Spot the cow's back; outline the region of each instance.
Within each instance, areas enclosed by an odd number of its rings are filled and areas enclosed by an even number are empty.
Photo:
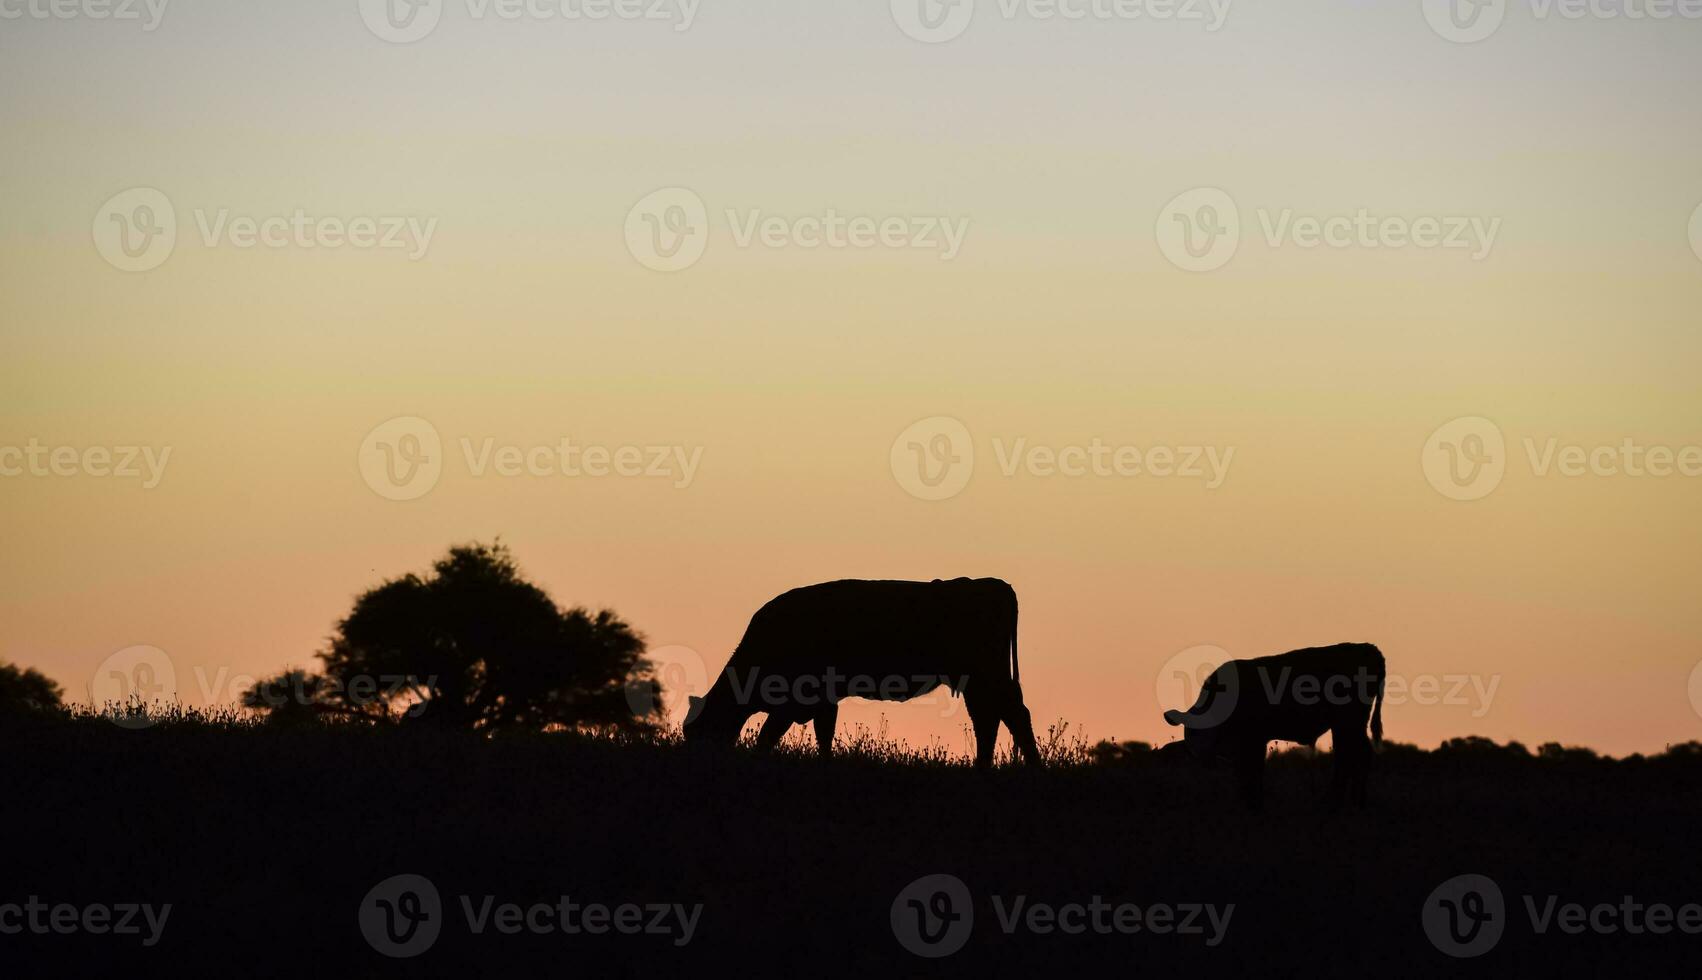
[[[796,588],[775,597],[756,612],[730,666],[786,675],[818,675],[827,669],[873,676],[909,676],[918,672],[959,674],[975,668],[976,653],[1009,637],[1006,609],[1014,616],[1015,594],[1009,585],[998,579],[956,579],[927,582],[892,580],[843,580]]]

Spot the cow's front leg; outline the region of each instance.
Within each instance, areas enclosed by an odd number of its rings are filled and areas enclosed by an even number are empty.
[[[772,750],[794,723],[792,718],[776,712],[770,712],[766,718],[758,734],[756,742],[756,748],[759,752],[766,753]]]
[[[965,689],[965,703],[970,717],[976,744],[975,768],[991,768],[1000,721],[999,704],[988,702],[984,695]]]
[[[838,704],[827,704],[816,715],[812,721],[820,755],[824,758],[831,757],[837,718]]]

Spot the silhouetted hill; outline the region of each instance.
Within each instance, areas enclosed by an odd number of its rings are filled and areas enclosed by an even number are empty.
[[[88,975],[121,963],[130,975],[292,974],[304,963],[344,964],[325,975],[518,975],[663,976],[720,966],[738,976],[809,975],[828,949],[839,972],[905,976],[996,971],[998,975],[1056,975],[1072,969],[1163,975],[1182,970],[1264,977],[1315,962],[1321,976],[1409,976],[1459,969],[1426,941],[1419,908],[1440,881],[1467,872],[1491,875],[1509,896],[1558,894],[1565,900],[1693,901],[1702,866],[1692,839],[1702,803],[1702,756],[1692,746],[1662,758],[1613,762],[1468,744],[1430,753],[1391,746],[1374,772],[1372,808],[1325,815],[1316,800],[1328,768],[1306,753],[1282,753],[1271,767],[1269,812],[1253,817],[1238,807],[1228,782],[1129,747],[1107,765],[1073,764],[976,772],[934,753],[895,759],[877,738],[828,763],[794,751],[768,758],[697,752],[677,744],[536,735],[498,737],[401,727],[286,728],[245,724],[230,716],[220,723],[187,718],[129,731],[98,719],[9,727],[0,780],[7,786],[5,900],[171,902],[171,916],[154,948],[114,937],[4,936],[0,956],[51,964],[60,975]],[[1511,930],[1494,953],[1462,965],[1488,974],[1667,975],[1694,960],[1695,936],[1537,936]],[[595,902],[703,906],[691,940],[683,949],[664,936],[473,934],[464,923],[459,895],[473,903]],[[1177,935],[1004,934],[992,901],[1235,904],[1220,946]],[[357,914],[373,886],[401,873],[425,876],[442,896],[445,927],[435,946],[415,960],[386,960],[364,939]],[[895,939],[891,910],[902,888],[931,873],[957,876],[975,896],[973,930],[963,950],[938,962],[915,957]]]

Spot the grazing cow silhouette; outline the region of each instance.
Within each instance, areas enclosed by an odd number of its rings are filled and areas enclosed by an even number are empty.
[[[1339,805],[1344,789],[1349,789],[1356,804],[1364,804],[1372,744],[1382,740],[1381,710],[1386,672],[1383,654],[1373,645],[1361,642],[1298,650],[1280,655],[1225,662],[1206,679],[1196,704],[1186,712],[1169,710],[1163,714],[1167,724],[1184,726],[1183,744],[1195,758],[1207,761],[1223,758],[1233,765],[1244,801],[1256,811],[1262,804],[1262,774],[1268,742],[1276,740],[1313,745],[1326,730],[1332,733],[1334,760],[1329,802]],[[1369,717],[1371,741],[1365,735]]]
[[[1001,579],[958,579],[927,582],[843,580],[792,589],[759,608],[727,665],[704,698],[693,698],[684,730],[687,740],[732,744],[753,713],[768,713],[757,739],[758,749],[770,750],[793,724],[813,721],[820,754],[830,756],[839,700],[851,696],[903,702],[944,685],[964,699],[976,739],[976,766],[990,766],[999,723],[1005,723],[1026,763],[1042,762],[1020,688],[1017,649],[1018,602],[1013,588]]]

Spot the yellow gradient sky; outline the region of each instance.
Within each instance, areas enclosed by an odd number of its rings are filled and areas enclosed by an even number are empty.
[[[307,664],[354,595],[385,576],[423,568],[450,543],[500,536],[563,604],[613,605],[657,646],[688,646],[718,670],[758,605],[789,587],[837,577],[1002,576],[1020,592],[1024,686],[1037,723],[1063,718],[1090,737],[1168,739],[1155,686],[1172,657],[1201,644],[1246,657],[1348,639],[1378,642],[1397,676],[1494,684],[1489,703],[1391,705],[1389,736],[1428,745],[1455,734],[1576,743],[1624,754],[1702,736],[1702,692],[1689,685],[1702,654],[1702,477],[1535,474],[1525,444],[1702,447],[1702,125],[1702,21],[1568,20],[1515,4],[1488,40],[1453,44],[1429,28],[1418,4],[1235,2],[1221,31],[1183,22],[1006,19],[986,0],[961,38],[927,45],[899,31],[886,4],[703,3],[692,24],[477,18],[455,1],[424,40],[391,45],[364,26],[356,0],[268,5],[172,0],[160,25],[22,17],[0,25],[0,445],[171,447],[160,485],[89,476],[0,476],[0,659],[41,668],[80,697],[99,663],[132,643],[166,650],[188,703],[235,697],[213,679]],[[702,447],[690,487],[643,479],[473,475],[459,441]],[[739,247],[726,210],[743,215],[947,216],[969,221],[962,252]],[[1222,487],[1181,478],[1003,475],[994,442],[1057,446],[1233,446]],[[1259,215],[1348,216],[1362,209],[1378,217],[1468,216],[1500,223],[1492,250],[1304,247],[1266,240]],[[428,251],[240,247],[203,241],[196,217],[290,215],[436,220]],[[627,251],[627,211],[653,190],[679,186],[700,195],[711,227],[703,259],[678,273],[652,272]],[[356,464],[368,430],[398,415],[428,419],[444,440],[443,478],[419,500],[384,500]],[[1450,500],[1427,482],[1423,454],[1432,431],[1463,415],[1491,418],[1507,440],[1506,478],[1482,500]],[[1189,273],[1168,261],[1158,231],[1168,201],[1198,186],[1224,189],[1239,207],[1243,240],[1222,269]],[[170,260],[144,273],[114,269],[92,240],[105,201],[138,186],[164,193],[180,225]],[[912,422],[958,418],[976,445],[974,476],[949,500],[917,500],[893,474],[888,451]],[[962,747],[964,717],[932,704],[858,707],[842,717]]]

